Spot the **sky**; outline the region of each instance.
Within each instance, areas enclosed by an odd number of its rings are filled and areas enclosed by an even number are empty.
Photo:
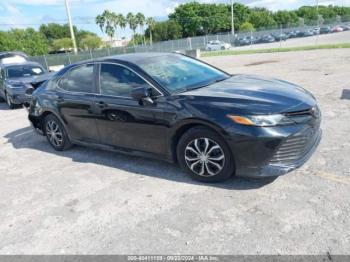
[[[182,3],[190,2],[190,0],[91,0],[69,0],[71,15],[73,19],[73,23],[80,29],[92,31],[103,37],[103,34],[95,24],[94,19],[98,14],[102,13],[105,8],[125,15],[129,12],[140,12],[144,13],[146,17],[154,17],[158,20],[165,20],[168,14],[172,12],[176,6]],[[32,27],[36,29],[43,23],[55,22],[60,23],[65,23],[67,18],[64,0],[0,0],[0,30],[7,30],[14,27],[21,28]],[[288,10],[295,9],[304,5],[315,5],[316,0],[235,0],[235,2],[239,2],[247,5],[251,7],[265,7],[272,10]],[[319,0],[319,5],[337,5],[350,6],[350,0]],[[221,3],[225,2],[230,3],[230,0],[197,0],[198,2],[211,3]],[[119,36],[130,36],[130,30],[118,32]]]

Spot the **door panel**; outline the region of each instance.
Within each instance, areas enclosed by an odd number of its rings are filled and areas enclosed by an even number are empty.
[[[151,105],[142,105],[136,100],[131,97],[131,89],[143,86],[147,88],[151,88],[150,84],[148,83],[134,71],[122,65],[103,63],[100,66],[99,84],[100,96],[96,99],[95,112],[99,117],[97,121],[97,125],[100,136],[101,143],[120,147],[127,149],[144,151],[159,154],[164,154],[166,137],[163,126],[158,124],[155,120],[155,116],[159,111],[157,104]]]
[[[57,97],[56,96],[57,106],[61,115],[65,121],[71,138],[78,140],[90,142],[99,142],[99,136],[96,125],[96,116],[93,112],[95,98],[96,88],[96,65],[92,64],[84,64],[75,67],[66,72],[64,76],[59,79],[57,83],[58,88],[56,93]]]
[[[95,113],[100,116],[97,119],[97,125],[100,136],[101,143],[129,149],[150,152],[157,154],[163,154],[165,151],[165,131],[163,126],[155,120],[155,115],[160,113],[156,106],[140,106],[138,101],[130,99],[100,96],[96,102]]]
[[[61,115],[64,119],[70,135],[72,139],[90,142],[99,142],[99,137],[96,125],[96,115],[93,114],[93,111],[95,96],[91,94],[73,94],[58,92],[57,95],[57,106],[59,110]]]

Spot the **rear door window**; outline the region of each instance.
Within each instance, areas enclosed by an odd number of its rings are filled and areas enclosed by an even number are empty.
[[[76,67],[70,70],[58,81],[58,85],[60,88],[70,92],[74,92],[93,93],[94,89],[93,90],[94,82],[94,65],[92,64],[87,64],[89,65],[84,65]]]

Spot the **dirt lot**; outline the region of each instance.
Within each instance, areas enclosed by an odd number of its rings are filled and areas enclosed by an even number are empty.
[[[193,182],[175,166],[162,162],[79,147],[60,153],[55,152],[43,138],[32,131],[26,118],[26,112],[21,109],[9,111],[4,104],[0,104],[0,254],[7,254],[72,254],[76,253],[93,254],[170,254],[323,254],[350,254],[350,90],[350,77],[350,49],[264,54],[209,58],[205,60],[232,73],[258,74],[281,78],[304,86],[315,94],[322,108],[324,137],[318,150],[308,163],[298,170],[273,181],[234,178],[225,183],[210,185]]]

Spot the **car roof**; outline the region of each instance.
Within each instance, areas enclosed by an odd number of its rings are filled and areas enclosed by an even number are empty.
[[[39,63],[31,61],[26,61],[24,62],[16,63],[0,64],[0,67],[5,68],[13,66],[29,65],[34,65],[42,67],[43,66]]]
[[[0,59],[7,58],[7,57],[20,56],[26,59],[29,57],[24,53],[19,51],[2,51],[4,52],[0,52]]]
[[[134,53],[117,55],[98,58],[81,61],[67,66],[63,69],[62,68],[62,72],[64,72],[75,66],[83,65],[88,63],[101,62],[122,62],[136,64],[136,65],[141,62],[148,59],[158,57],[173,55],[175,56],[178,55],[183,55],[180,53],[174,52],[170,53],[160,52],[146,52],[142,53]]]
[[[176,53],[171,53],[153,52],[146,52],[142,53],[134,53],[118,55],[100,58],[92,61],[100,61],[117,60],[121,61],[134,63],[151,58],[158,57],[166,56],[171,55],[179,55]]]

